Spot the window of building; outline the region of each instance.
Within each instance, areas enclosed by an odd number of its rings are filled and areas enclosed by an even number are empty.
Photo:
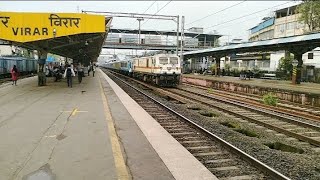
[[[297,22],[295,26],[296,28],[297,29],[305,27],[304,26],[304,24],[300,22]]]
[[[280,32],[284,32],[285,28],[285,25],[287,24],[280,24],[282,25],[278,25],[278,31]]]
[[[313,59],[313,53],[308,53],[308,59]]]
[[[287,30],[291,30],[294,29],[295,26],[295,22],[290,22],[286,24],[286,28]]]

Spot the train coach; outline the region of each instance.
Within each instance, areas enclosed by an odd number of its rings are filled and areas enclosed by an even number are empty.
[[[36,60],[34,59],[27,58],[21,57],[0,57],[0,78],[6,78],[11,77],[11,72],[10,72],[13,66],[16,65],[19,71],[20,75],[30,74],[32,73],[36,73],[37,71],[38,64]]]
[[[110,69],[117,72],[128,76],[132,76],[132,60],[128,59],[124,60],[116,61],[111,61],[104,64],[103,67]]]
[[[144,57],[138,57],[133,59],[116,60],[112,60],[101,66],[129,76],[131,76],[142,81],[162,86],[173,87],[179,84],[180,76],[181,73],[180,60],[178,56],[173,54],[156,54],[156,55]]]
[[[161,86],[175,86],[179,83],[181,71],[180,63],[180,59],[177,55],[173,54],[157,54],[153,56],[134,58],[133,61],[133,77],[143,80],[143,81],[152,83]]]

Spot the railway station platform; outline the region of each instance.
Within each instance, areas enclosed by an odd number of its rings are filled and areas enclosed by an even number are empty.
[[[17,86],[13,86],[9,83],[0,86],[0,179],[11,180],[90,180],[137,179],[141,180],[160,179],[168,180],[173,179],[217,179],[182,146],[175,140],[149,115],[119,87],[101,71],[97,70],[95,77],[85,76],[81,85],[76,81],[77,77],[73,79],[73,88],[68,88],[66,81],[56,82],[49,78],[46,86],[37,87],[37,77],[26,78],[18,81]]]
[[[217,77],[213,75],[189,74],[182,74],[182,82],[207,87],[211,87],[223,90],[242,92],[245,93],[258,94],[262,95],[268,92],[274,92],[280,99],[295,102],[304,105],[320,106],[320,84],[313,83],[309,83],[301,82],[301,84],[297,84],[295,85],[291,84],[291,81],[276,80],[264,79],[256,79],[254,78],[243,80],[238,77],[223,76]]]

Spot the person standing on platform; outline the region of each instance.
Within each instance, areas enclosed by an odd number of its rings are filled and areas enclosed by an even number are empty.
[[[84,72],[83,67],[79,62],[78,69],[78,77],[79,85],[82,81],[82,77],[84,76]]]
[[[12,85],[15,85],[13,84],[17,85],[18,74],[18,70],[16,66],[15,64],[11,70],[12,81],[13,81]]]
[[[96,67],[94,63],[91,67],[93,74],[93,78],[95,73]]]
[[[88,65],[88,76],[90,76],[91,66],[92,65]]]
[[[72,76],[75,76],[75,74],[73,70],[69,64],[68,66],[64,73],[64,78],[67,78],[67,82],[69,88],[70,86],[72,89]]]

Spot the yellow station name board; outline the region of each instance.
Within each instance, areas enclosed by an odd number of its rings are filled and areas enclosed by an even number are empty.
[[[29,42],[33,41],[49,39],[57,37],[79,34],[84,33],[100,33],[105,32],[105,17],[100,15],[94,15],[75,13],[27,13],[5,12],[0,12],[0,39],[9,41],[22,42]]]

